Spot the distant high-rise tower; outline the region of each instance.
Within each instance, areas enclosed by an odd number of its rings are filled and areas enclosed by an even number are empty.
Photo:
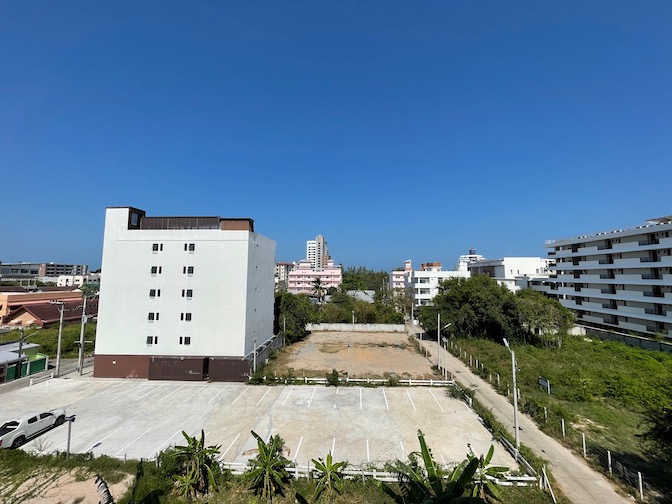
[[[322,235],[318,235],[314,240],[307,240],[306,257],[309,260],[314,271],[322,271],[330,258],[326,241]]]

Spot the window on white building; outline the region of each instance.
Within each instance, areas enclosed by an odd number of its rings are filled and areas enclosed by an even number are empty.
[[[179,337],[179,344],[182,345],[190,345],[191,341],[191,337],[181,337],[183,336]]]
[[[159,319],[159,312],[152,312],[148,313],[148,321],[158,321]]]
[[[158,337],[156,336],[147,336],[146,341],[147,346],[155,344],[154,345],[158,344]]]
[[[195,244],[193,243],[185,243],[184,246],[184,251],[194,252],[195,250]]]
[[[161,290],[159,289],[150,289],[149,292],[149,297],[151,298],[160,297],[161,295]]]
[[[191,289],[182,289],[182,297],[186,297],[187,299],[191,299],[193,296],[193,290]]]
[[[155,243],[152,246],[152,251],[155,252],[163,251],[163,244]]]
[[[181,313],[181,320],[184,321],[191,321],[192,319],[192,313]]]
[[[194,271],[194,267],[192,266],[184,266],[183,269],[183,273],[189,275],[193,275]]]

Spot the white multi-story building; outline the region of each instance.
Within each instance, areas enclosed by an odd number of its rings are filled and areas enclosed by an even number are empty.
[[[310,261],[306,259],[299,262],[297,266],[288,274],[288,292],[295,294],[303,294],[312,295],[314,287],[313,282],[317,279],[319,279],[323,288],[327,291],[331,288],[338,288],[342,282],[342,270],[341,265],[335,265],[333,260],[328,260],[326,266],[320,271],[313,270]]]
[[[548,277],[553,271],[554,260],[549,258],[535,257],[503,257],[505,258],[490,260],[479,260],[468,263],[468,270],[472,276],[483,274],[487,275],[493,278],[501,285],[505,286],[514,292],[520,289],[521,283],[519,279],[523,277],[527,280],[531,278]]]
[[[294,268],[294,264],[285,262],[279,262],[275,264],[274,273],[275,291],[287,291],[288,276],[289,272]]]
[[[260,346],[273,337],[274,291],[273,279],[275,242],[254,232],[254,220],[211,217],[147,217],[144,211],[129,207],[113,207],[106,210],[102,265],[105,278],[101,285],[96,344],[94,376],[197,380],[208,378],[221,381],[245,379],[256,346]]]
[[[429,305],[434,297],[438,294],[440,283],[451,278],[468,278],[470,275],[468,271],[443,271],[440,262],[434,262],[432,263],[423,263],[420,270],[415,271],[411,269],[406,277],[406,288],[410,289],[414,299],[414,304],[417,306]]]
[[[531,287],[558,299],[566,307],[574,311],[577,323],[626,332],[635,332],[647,336],[662,335],[672,338],[672,216],[649,220],[646,224],[633,229],[611,231],[546,242],[549,258],[556,261],[556,274],[547,279],[531,280]]]
[[[326,267],[328,262],[330,259],[327,243],[322,235],[318,235],[314,240],[308,240],[306,243],[306,257],[308,261],[310,261],[312,269],[315,271],[321,271]]]

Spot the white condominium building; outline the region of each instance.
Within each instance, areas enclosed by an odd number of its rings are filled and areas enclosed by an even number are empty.
[[[470,275],[468,271],[443,271],[440,262],[434,262],[432,263],[423,263],[420,270],[415,271],[411,269],[405,277],[406,284],[406,288],[410,289],[416,306],[429,305],[438,293],[440,283],[451,278],[468,278]]]
[[[531,287],[558,299],[564,306],[573,310],[578,323],[625,332],[632,331],[647,336],[662,335],[672,338],[672,216],[649,220],[646,224],[633,229],[618,230],[547,242],[546,247],[551,249],[547,255],[556,261],[557,274],[548,279],[531,280]]]
[[[312,269],[315,271],[322,271],[327,265],[330,258],[326,241],[322,235],[318,235],[314,240],[310,240],[306,242],[306,257],[308,261],[310,261]]]
[[[500,285],[504,285],[510,290],[515,292],[521,288],[521,283],[525,284],[530,278],[547,277],[553,272],[554,259],[538,257],[505,257],[500,259],[487,260],[487,259],[474,261],[468,264],[468,270],[472,276],[483,274],[487,275],[495,279]],[[526,277],[524,282],[519,281],[522,277]]]
[[[275,242],[254,232],[254,220],[244,218],[196,217],[147,217],[144,211],[129,207],[110,207],[106,212],[102,264],[104,279],[101,285],[96,344],[94,376],[160,379],[233,381],[246,379],[255,347],[263,344],[273,337]]]

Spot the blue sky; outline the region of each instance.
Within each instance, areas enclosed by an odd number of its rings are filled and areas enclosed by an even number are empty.
[[[638,225],[648,218],[671,214],[672,144],[672,1],[418,1],[258,2],[192,1],[118,2],[18,1],[0,2],[0,166],[2,197],[0,260],[75,262],[100,267],[105,206],[133,205],[152,215],[210,215],[253,218],[258,232],[276,241],[278,262],[303,259],[306,241],[322,233],[337,264],[389,270],[404,263],[438,261],[450,268],[470,246],[489,258],[545,255],[544,240]]]

